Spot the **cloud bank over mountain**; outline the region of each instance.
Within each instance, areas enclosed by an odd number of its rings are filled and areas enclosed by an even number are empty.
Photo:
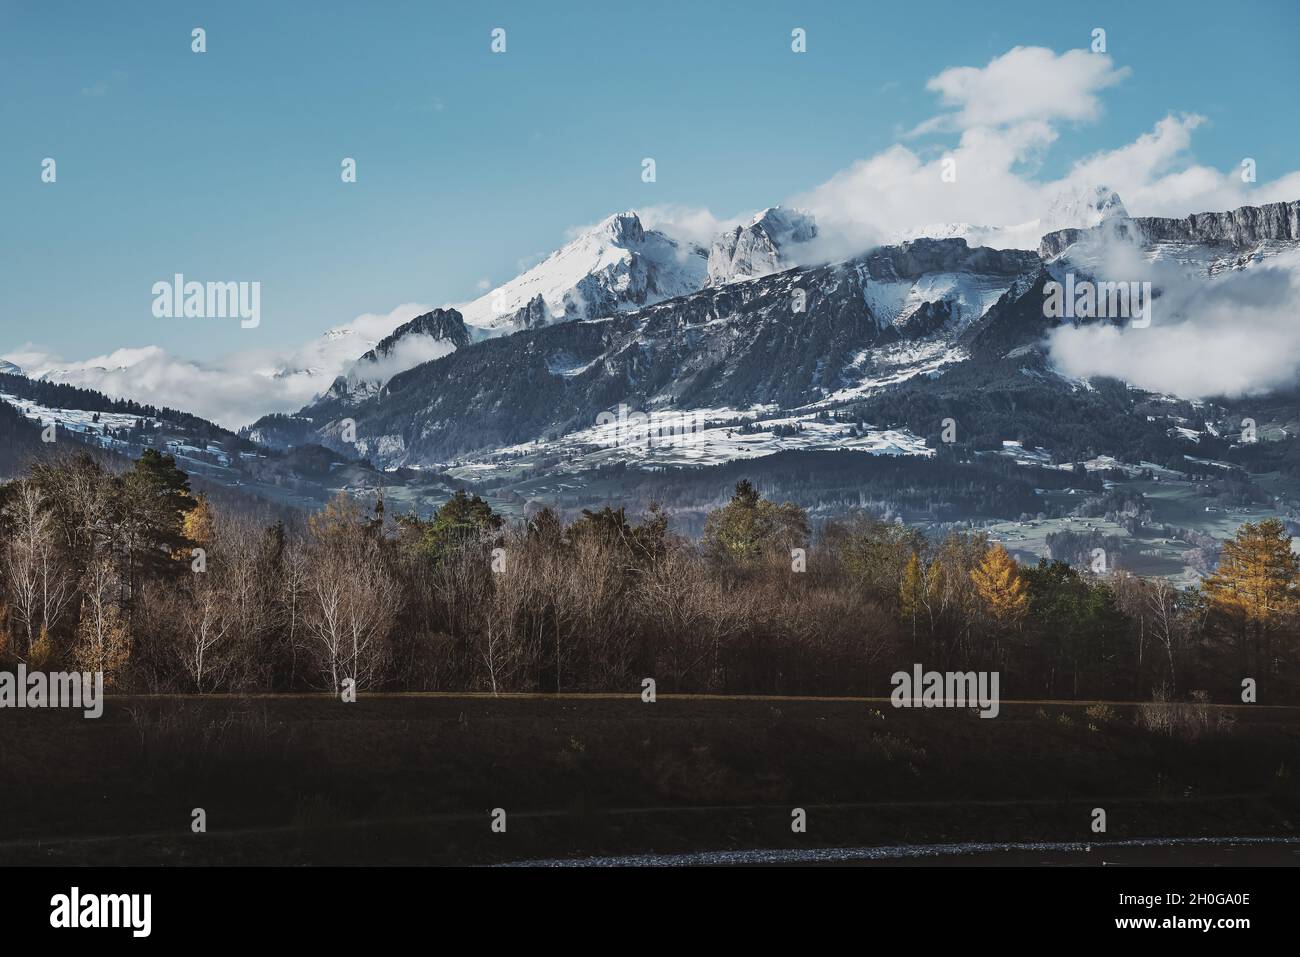
[[[1147,390],[1192,398],[1249,396],[1297,384],[1300,379],[1300,325],[1296,321],[1296,303],[1300,301],[1300,251],[1280,254],[1265,264],[1228,272],[1208,280],[1189,277],[1168,264],[1121,264],[1114,261],[1099,271],[1102,275],[1146,278],[1160,291],[1150,326],[1142,328],[1104,324],[1059,327],[1050,334],[1047,345],[1053,362],[1062,373],[1072,377],[1111,376]]]
[[[95,389],[111,396],[193,412],[229,428],[238,428],[270,412],[292,412],[302,407],[394,329],[430,308],[423,304],[406,303],[384,314],[366,313],[297,348],[285,351],[251,350],[231,353],[212,361],[199,361],[171,354],[156,346],[117,349],[113,353],[71,362],[29,344],[0,356],[21,368],[26,375]]]

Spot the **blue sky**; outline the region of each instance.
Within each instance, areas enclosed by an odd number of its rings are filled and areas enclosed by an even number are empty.
[[[0,353],[29,342],[71,358],[149,343],[197,359],[253,348],[285,348],[359,315],[415,301],[436,304],[473,298],[479,281],[502,282],[565,239],[565,230],[625,208],[671,203],[708,208],[721,218],[780,202],[903,140],[915,151],[940,150],[958,141],[955,131],[908,139],[905,133],[943,110],[925,82],[951,66],[982,66],[1014,47],[1087,48],[1093,26],[1107,29],[1108,53],[1127,76],[1100,94],[1102,110],[1096,121],[1060,124],[1035,176],[1060,177],[1078,157],[1131,143],[1167,114],[1200,114],[1190,151],[1197,164],[1229,171],[1246,155],[1257,160],[1261,182],[1300,166],[1295,39],[1300,33],[1300,6],[1293,3],[1088,3],[896,3],[723,2],[450,4],[423,3],[0,3],[0,249],[6,292],[0,311]],[[197,279],[260,280],[263,321],[256,331],[221,322],[186,323],[152,317],[150,286],[178,271]],[[338,163],[347,155],[358,160],[358,183],[341,184]],[[808,30],[808,54],[790,53],[790,29]],[[508,53],[491,54],[489,31],[508,30]],[[190,29],[205,27],[209,52],[191,53]],[[58,183],[40,183],[41,159],[57,159]],[[641,182],[640,160],[656,158],[658,182]]]

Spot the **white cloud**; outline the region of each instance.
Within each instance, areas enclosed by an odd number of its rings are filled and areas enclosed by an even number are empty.
[[[1097,93],[1124,80],[1132,72],[1127,68],[1116,68],[1109,55],[1071,49],[1062,55],[1043,47],[1016,47],[981,67],[952,67],[928,80],[927,89],[938,94],[944,106],[957,108],[921,124],[916,133],[940,129],[964,129],[1056,120],[1095,121],[1102,110]]]
[[[427,362],[446,356],[455,350],[455,346],[447,340],[422,334],[403,336],[386,356],[355,364],[349,376],[355,379],[364,379],[373,383],[384,384],[393,376]]]
[[[635,210],[644,228],[658,230],[680,243],[693,243],[707,249],[720,232],[749,221],[751,214],[725,218],[717,216],[709,208],[695,207],[678,204],[664,204],[639,208]]]
[[[1074,50],[1059,55],[1045,48],[1018,47],[982,66],[944,69],[926,84],[950,110],[920,124],[912,134],[957,133],[956,143],[920,147],[898,144],[858,161],[811,190],[791,197],[785,203],[813,212],[822,236],[807,247],[804,262],[845,257],[937,224],[960,223],[1001,228],[1002,233],[988,242],[1033,248],[1056,197],[1103,185],[1117,192],[1132,216],[1174,216],[1300,198],[1300,172],[1289,172],[1257,185],[1242,183],[1239,168],[1222,171],[1196,163],[1190,154],[1193,132],[1207,121],[1197,114],[1167,115],[1134,141],[1081,158],[1058,180],[1043,180],[1038,174],[1044,154],[1057,141],[1059,124],[1093,122],[1101,113],[1100,93],[1130,75],[1106,55]],[[956,181],[944,181],[947,159],[955,162]]]
[[[1300,253],[1288,253],[1261,265],[1224,274],[1208,281],[1175,274],[1172,266],[1147,265],[1142,278],[1151,278],[1161,293],[1154,304],[1151,326],[1138,328],[1098,324],[1058,327],[1048,338],[1052,361],[1061,372],[1074,378],[1101,375],[1118,378],[1144,389],[1191,398],[1252,395],[1294,385],[1300,377],[1300,327],[1294,321],[1295,304],[1300,298]],[[1106,276],[1136,275],[1140,273],[1110,264],[1102,267]]]
[[[385,314],[364,314],[295,349],[285,351],[255,350],[237,352],[207,363],[176,356],[156,346],[118,349],[109,354],[71,362],[29,344],[0,356],[22,368],[26,374],[98,390],[110,396],[191,412],[234,430],[270,412],[295,412],[329,387],[337,376],[344,373],[364,354],[399,325],[430,309],[423,304],[404,304]]]

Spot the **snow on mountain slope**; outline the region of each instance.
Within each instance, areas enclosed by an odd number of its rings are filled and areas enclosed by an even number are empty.
[[[809,242],[817,236],[817,228],[811,214],[778,206],[761,211],[747,225],[734,227],[715,238],[708,259],[708,278],[711,285],[768,275],[794,265],[792,247]]]
[[[639,216],[632,212],[616,213],[585,231],[532,268],[476,300],[457,307],[469,325],[497,334],[569,320],[601,317],[693,292],[703,286],[707,273],[707,253],[699,246],[678,242],[660,231],[643,229]]]
[[[831,407],[872,394],[888,387],[919,376],[935,376],[948,367],[967,360],[969,356],[964,349],[943,338],[914,341],[905,341],[863,350],[856,355],[844,378],[856,378],[856,383],[830,392],[825,398],[811,404],[808,408]]]
[[[550,441],[532,442],[504,448],[455,463],[446,472],[456,479],[478,481],[501,478],[543,459],[551,463],[547,474],[573,473],[618,463],[653,468],[714,465],[757,458],[788,450],[849,450],[871,455],[932,457],[935,453],[923,439],[904,429],[857,428],[850,424],[820,419],[813,413],[793,414],[759,408],[746,411],[724,408],[659,411],[606,416],[608,420]]]
[[[645,410],[743,408],[763,403],[801,416],[833,394],[847,400],[914,375],[932,374],[965,357],[955,340],[1025,276],[1042,270],[1035,252],[970,248],[959,239],[918,241],[897,247],[884,247],[852,260],[787,270],[757,278],[706,287],[694,293],[608,317],[547,325],[481,341],[391,379],[381,392],[358,403],[327,400],[307,412],[315,440],[345,453],[361,454],[382,467],[433,465],[586,429],[614,402]],[[334,424],[347,418],[356,424],[356,442],[347,449],[337,443]],[[888,352],[896,344],[934,340],[932,346]]]
[[[944,326],[951,332],[959,333],[984,314],[1009,288],[1010,282],[1006,277],[974,273],[948,272],[925,273],[914,281],[901,280],[868,282],[864,288],[864,295],[871,310],[880,318],[902,328],[926,306],[942,302],[946,306]]]
[[[0,392],[0,400],[18,409],[24,416],[41,425],[55,424],[60,428],[88,435],[102,434],[104,430],[132,429],[140,419],[138,415],[107,412],[96,412],[48,407],[32,400]]]

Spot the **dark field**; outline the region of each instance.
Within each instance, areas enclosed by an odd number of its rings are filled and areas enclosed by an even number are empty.
[[[1236,717],[1230,728],[1197,734],[1152,732],[1140,726],[1134,705],[1087,713],[1087,703],[1004,703],[996,720],[965,711],[894,710],[886,700],[664,697],[648,705],[635,696],[507,697],[366,695],[355,705],[317,696],[109,699],[101,720],[66,711],[0,711],[0,864],[455,864],[656,853],[981,842],[1098,842],[1167,837],[1293,837],[1300,818],[1300,709],[1248,706],[1216,710]],[[1122,853],[1149,864],[1197,853],[1149,847]],[[1292,849],[1242,851],[1251,860],[1282,864],[1298,859]],[[807,809],[807,834],[791,833],[791,808]],[[1106,809],[1107,831],[1098,835],[1089,828],[1095,806]],[[1036,851],[992,857],[1008,863],[1035,863]],[[206,810],[207,833],[190,831],[194,808]],[[506,833],[490,830],[493,808],[506,809]]]

